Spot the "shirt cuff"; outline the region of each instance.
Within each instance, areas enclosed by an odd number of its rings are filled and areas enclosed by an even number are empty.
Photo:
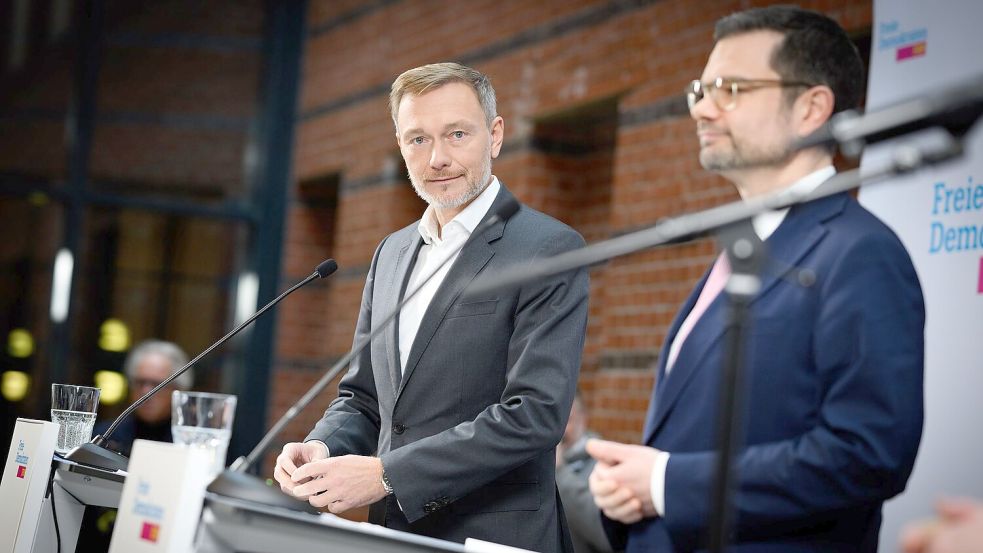
[[[324,447],[326,458],[330,458],[330,451],[327,445],[327,444],[320,440],[314,439],[310,440],[309,440],[305,443],[315,443],[319,444]]]
[[[651,474],[650,489],[653,504],[658,516],[665,517],[665,478],[667,466],[670,456],[669,452],[659,451],[653,464],[653,469]]]

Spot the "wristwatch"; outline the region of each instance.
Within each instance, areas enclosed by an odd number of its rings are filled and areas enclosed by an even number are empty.
[[[394,490],[385,471],[385,467],[383,466],[381,481],[387,496],[393,494]]]

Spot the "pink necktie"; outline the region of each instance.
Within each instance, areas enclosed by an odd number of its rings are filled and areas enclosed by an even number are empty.
[[[696,323],[711,303],[723,289],[731,273],[729,262],[725,253],[721,253],[714,264],[699,296],[694,306],[680,327],[670,347],[669,355],[666,366],[666,375],[670,371],[683,344]]]

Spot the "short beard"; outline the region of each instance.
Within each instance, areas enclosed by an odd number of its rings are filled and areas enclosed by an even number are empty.
[[[456,209],[468,204],[476,198],[485,190],[491,179],[491,164],[489,159],[481,169],[481,175],[476,175],[473,171],[465,170],[463,175],[467,185],[463,193],[456,197],[441,197],[427,192],[425,185],[426,179],[441,176],[434,174],[424,174],[422,179],[418,179],[414,174],[407,172],[416,194],[429,205],[439,209]]]
[[[732,149],[722,152],[715,152],[707,150],[700,150],[699,158],[702,168],[712,172],[721,172],[751,168],[782,165],[790,159],[793,153],[789,142],[769,149],[751,148],[742,148],[731,137]]]

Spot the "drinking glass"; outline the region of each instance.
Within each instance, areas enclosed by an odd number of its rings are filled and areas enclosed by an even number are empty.
[[[182,391],[178,390],[172,393],[172,434],[174,443],[192,447],[199,447],[211,450],[212,456],[211,472],[216,475],[224,468],[227,449],[229,443],[237,398],[233,395],[202,392]]]
[[[51,420],[59,425],[59,429],[56,450],[60,455],[64,455],[84,443],[88,442],[91,438],[100,396],[100,388],[63,384],[52,384]]]

